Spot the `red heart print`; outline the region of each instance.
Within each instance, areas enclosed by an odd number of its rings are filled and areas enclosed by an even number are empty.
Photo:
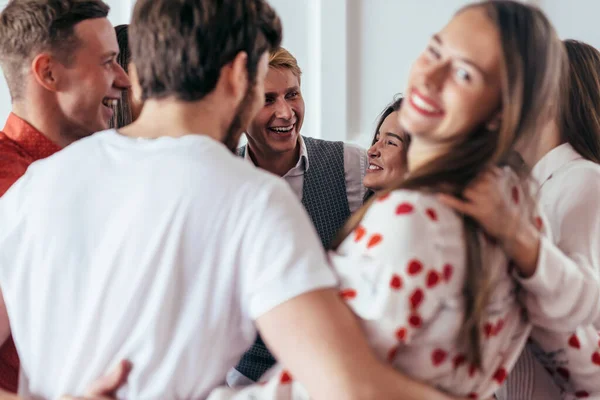
[[[406,337],[407,332],[406,328],[402,327],[403,328],[399,328],[396,332],[396,338],[400,341],[404,341]]]
[[[557,373],[565,379],[568,380],[570,376],[570,371],[567,369],[563,367],[558,367],[556,370]]]
[[[498,335],[500,333],[504,326],[504,321],[505,320],[501,319],[499,320],[498,320],[494,329],[494,336]]]
[[[403,284],[402,279],[399,275],[395,274],[393,274],[391,279],[390,282],[390,287],[394,290],[398,290],[402,288]]]
[[[439,274],[434,270],[430,270],[427,276],[427,286],[428,288],[432,288],[436,286],[439,282],[440,278],[439,279]]]
[[[358,226],[355,230],[355,236],[354,238],[355,242],[359,242],[365,235],[366,233],[366,229],[362,226]]]
[[[287,384],[291,382],[292,381],[292,377],[287,371],[283,371],[280,378],[280,383],[283,384]]]
[[[409,262],[408,269],[408,274],[411,275],[416,275],[422,271],[423,267],[423,265],[417,260],[412,260]]]
[[[570,338],[568,342],[569,346],[573,347],[574,348],[580,349],[580,342],[578,338],[574,333]]]
[[[455,369],[456,369],[466,362],[466,358],[465,355],[462,354],[456,355],[453,360],[453,364]]]
[[[429,209],[426,209],[426,213],[431,220],[433,221],[437,221],[438,219],[437,214],[435,210],[431,208],[427,208]]]
[[[344,300],[350,300],[356,298],[357,294],[356,290],[352,289],[344,289],[339,292],[340,297]]]
[[[585,391],[577,391],[575,394],[576,397],[579,398],[587,398],[589,397],[589,393]]]
[[[535,226],[538,231],[542,231],[543,225],[543,221],[541,217],[537,216],[534,220],[534,224]]]
[[[445,264],[443,268],[443,273],[444,279],[447,283],[451,278],[453,273],[453,266],[449,264]]]
[[[434,350],[431,356],[432,362],[434,366],[438,366],[444,362],[446,360],[447,354],[444,350],[440,349],[435,349],[437,350]]]
[[[492,324],[488,322],[484,326],[484,333],[486,338],[489,338],[494,332],[494,328]]]
[[[496,380],[497,383],[501,385],[503,383],[507,376],[507,371],[503,368],[499,368],[495,373],[493,379]]]
[[[473,377],[475,374],[477,370],[476,366],[473,364],[471,364],[469,368],[469,377]]]
[[[399,205],[398,205],[396,209],[396,214],[399,215],[408,214],[413,212],[414,208],[410,203],[403,203]]]
[[[412,327],[416,328],[420,328],[422,323],[421,317],[415,314],[414,314],[409,317],[409,323]]]
[[[370,249],[374,247],[380,243],[383,239],[382,235],[378,234],[375,234],[371,236],[367,245],[367,248]]]
[[[594,352],[592,356],[592,362],[597,365],[600,365],[600,353],[596,352]]]
[[[420,289],[418,288],[414,290],[409,299],[412,307],[412,309],[414,309],[418,308],[424,299],[424,292]]]
[[[468,397],[470,399],[478,399],[478,395],[475,393],[473,392],[469,394]]]

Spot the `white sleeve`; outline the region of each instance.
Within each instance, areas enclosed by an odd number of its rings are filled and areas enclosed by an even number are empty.
[[[600,251],[598,247],[600,242],[600,208],[595,200],[600,199],[600,180],[597,174],[590,176],[583,173],[568,175],[561,183],[561,188],[565,190],[548,209],[551,218],[557,222],[558,232],[551,233],[558,238],[556,244],[547,238],[541,239],[537,270],[534,275],[527,279],[518,279],[529,293],[526,297],[526,304],[533,323],[550,330],[559,331],[571,331],[581,325],[592,324],[600,319]]]
[[[363,185],[363,181],[368,165],[367,151],[360,146],[344,143],[344,166],[345,174],[346,190],[349,208],[352,214],[362,206],[366,189]]]
[[[252,199],[253,205],[246,208],[251,215],[242,235],[240,251],[243,265],[239,266],[241,277],[241,304],[250,318],[254,320],[275,307],[299,295],[318,289],[337,286],[337,279],[328,264],[320,240],[306,213],[285,182],[281,180],[273,184],[271,188],[265,188],[267,195]]]

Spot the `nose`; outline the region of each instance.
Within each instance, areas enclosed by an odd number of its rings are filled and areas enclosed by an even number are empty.
[[[291,120],[294,116],[294,112],[292,108],[288,102],[284,99],[278,99],[276,104],[275,111],[275,117],[279,119]]]
[[[368,150],[367,153],[369,157],[370,158],[375,159],[373,158],[377,158],[381,155],[380,146],[380,141],[376,141]]]
[[[131,87],[131,83],[129,78],[127,74],[121,66],[117,64],[116,69],[116,74],[115,79],[113,85],[116,89],[118,89],[122,91],[126,90]]]
[[[424,82],[427,87],[433,90],[440,90],[442,87],[449,71],[450,66],[450,62],[441,62],[430,66],[426,70],[424,76]]]

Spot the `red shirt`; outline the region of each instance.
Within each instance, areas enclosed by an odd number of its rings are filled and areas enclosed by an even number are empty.
[[[0,197],[26,172],[29,165],[35,161],[45,158],[59,151],[60,147],[51,141],[24,120],[11,113],[6,122],[4,129],[0,133]],[[18,388],[19,359],[11,336],[8,341],[0,347],[0,388],[16,393]]]

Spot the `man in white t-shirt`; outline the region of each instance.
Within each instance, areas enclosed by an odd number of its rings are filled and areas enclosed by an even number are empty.
[[[79,141],[47,159],[32,164],[25,175],[0,199],[0,339],[11,330],[22,362],[20,392],[24,397],[53,398],[62,393],[82,393],[86,383],[123,358],[135,365],[118,397],[136,399],[202,399],[225,380],[226,373],[253,341],[258,329],[272,351],[317,399],[445,398],[423,385],[411,382],[374,357],[351,311],[343,304],[336,290],[337,279],[329,268],[314,229],[286,183],[260,169],[248,168],[246,162],[233,154],[242,131],[262,106],[268,51],[281,43],[280,19],[264,0],[138,0],[133,13],[130,42],[134,63],[130,69],[136,95],[147,102],[139,119],[121,131],[108,130]]]

